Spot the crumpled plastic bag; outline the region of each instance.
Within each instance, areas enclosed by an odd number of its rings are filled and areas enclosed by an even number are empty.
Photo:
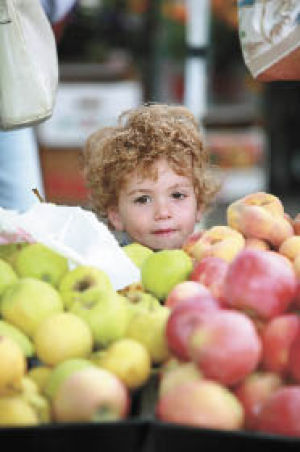
[[[253,0],[240,0],[238,3],[238,12],[239,34],[242,51],[245,62],[253,77],[261,81],[290,80],[300,80],[300,66],[299,62],[300,54],[300,4],[299,0],[273,0],[269,1]]]
[[[32,242],[40,242],[69,259],[70,268],[79,265],[89,265],[97,267],[107,273],[116,291],[140,280],[140,271],[129,258],[119,245],[116,239],[104,223],[100,222],[95,214],[80,207],[57,205],[50,203],[37,203],[23,214],[15,211],[0,208],[0,244],[12,243],[21,241]]]

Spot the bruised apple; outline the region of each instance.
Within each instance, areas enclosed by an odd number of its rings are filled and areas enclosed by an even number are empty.
[[[188,340],[191,333],[196,326],[203,321],[204,316],[215,310],[220,309],[218,302],[211,296],[207,297],[203,297],[200,302],[197,300],[190,300],[180,303],[174,307],[171,311],[166,324],[166,329],[165,331],[168,347],[175,356],[182,360],[188,361],[190,358],[188,347]]]
[[[203,318],[201,323],[196,326],[191,333],[188,340],[188,344],[189,354],[191,358],[199,367],[204,377],[215,380],[222,384],[231,386],[237,384],[248,375],[255,370],[260,362],[262,349],[261,340],[253,322],[248,316],[241,312],[231,310],[220,309],[211,312]]]
[[[202,284],[209,289],[210,293],[219,301],[225,303],[224,294],[224,284],[225,276],[229,267],[229,263],[223,259],[215,256],[208,256],[200,261],[195,263],[194,267],[189,279],[198,282]]]
[[[178,303],[182,301],[192,300],[194,299],[196,300],[204,296],[205,297],[210,296],[211,294],[208,288],[200,282],[186,280],[180,283],[176,284],[173,288],[169,293],[164,303],[164,304],[170,308],[174,307]]]
[[[230,204],[227,209],[227,222],[229,226],[243,234],[246,238],[250,237],[265,240],[270,243],[273,247],[278,248],[285,239],[293,235],[294,231],[290,221],[286,218],[283,205],[279,198],[271,194],[263,192],[256,192],[239,199]]]
[[[248,248],[241,251],[229,267],[225,278],[224,291],[227,303],[231,307],[246,312],[251,316],[260,318],[266,320],[286,312],[291,304],[296,293],[297,282],[295,273],[291,263],[287,258],[274,251],[266,251]]]
[[[299,414],[300,410],[300,386],[296,385],[291,385],[289,386],[283,386],[274,391],[263,405],[259,415],[257,426],[257,430],[269,433],[295,437],[300,437],[300,418]]]
[[[255,430],[258,422],[258,417],[263,405],[270,395],[281,386],[283,385],[283,380],[277,373],[273,372],[256,371],[247,376],[233,391],[243,405],[245,413],[245,428],[249,430]]]
[[[162,421],[205,428],[210,428],[224,430],[237,430],[242,428],[244,421],[244,411],[242,405],[234,394],[226,387],[214,381],[203,379],[188,381],[175,386],[161,396],[158,400],[156,407],[156,417]]]

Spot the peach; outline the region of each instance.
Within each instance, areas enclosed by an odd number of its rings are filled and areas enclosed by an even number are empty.
[[[251,237],[245,239],[245,248],[251,248],[265,250],[270,250],[270,245],[265,240]]]
[[[215,310],[220,309],[218,302],[212,297],[201,298],[201,302],[193,300],[189,300],[185,302],[178,303],[170,312],[166,326],[166,330],[165,332],[169,349],[178,358],[185,361],[189,360],[188,345],[188,338],[195,327],[202,322],[205,315]]]
[[[263,405],[258,417],[257,430],[268,433],[278,434],[287,436],[300,437],[300,418],[299,414],[300,410],[300,386],[296,385],[291,385],[289,386],[282,386],[273,392]]]
[[[221,309],[209,312],[192,331],[188,340],[188,347],[191,360],[195,362],[199,367],[205,378],[212,379],[222,384],[232,386],[242,381],[245,377],[256,369],[261,359],[262,345],[261,340],[251,319],[243,313],[237,311]]]
[[[228,226],[217,225],[219,226],[214,226],[205,231],[199,236],[198,240],[193,241],[192,245],[189,244],[189,238],[183,248],[191,257],[199,261],[208,256],[215,256],[223,259],[228,262],[231,262],[240,250],[244,248],[245,240],[242,234],[236,230]]]
[[[279,198],[271,194],[263,192],[256,192],[248,195],[230,204],[227,209],[227,222],[229,226],[242,233],[246,238],[250,237],[265,240],[270,243],[273,247],[278,248],[285,239],[293,235],[294,231],[292,225],[286,217],[284,212],[284,208]]]
[[[230,307],[244,311],[253,317],[257,317],[266,320],[286,312],[291,304],[296,293],[297,282],[295,273],[289,260],[284,256],[274,251],[265,251],[256,249],[244,248],[229,266],[225,279],[224,287],[224,291],[227,303]]]
[[[223,259],[215,256],[210,256],[203,258],[200,262],[196,262],[192,271],[189,277],[190,280],[199,282],[209,289],[214,298],[216,298],[221,304],[225,304],[224,293],[223,287],[226,273],[229,266],[229,263]]]
[[[242,405],[234,394],[226,387],[216,382],[205,379],[199,379],[185,382],[171,389],[158,399],[156,407],[156,417],[161,420],[167,422],[204,428],[208,428],[224,430],[238,430],[243,427],[244,419],[244,411]]]
[[[298,315],[293,313],[289,314],[284,314],[276,317],[268,321],[261,333],[261,335],[263,346],[263,353],[262,364],[265,370],[275,372],[285,377],[287,376],[288,372],[290,351],[292,344],[299,332],[300,328],[300,319]]]
[[[249,430],[255,430],[258,421],[258,417],[264,403],[273,392],[281,386],[283,385],[283,380],[278,374],[271,372],[256,371],[247,376],[233,391],[243,405],[245,414],[245,428]]]
[[[165,300],[164,304],[170,308],[174,307],[178,302],[185,301],[193,299],[197,300],[202,297],[210,297],[211,295],[210,291],[205,285],[200,282],[187,280],[177,284],[173,288],[168,294]]]
[[[300,235],[300,213],[298,213],[293,220],[293,224],[294,232],[296,235]]]
[[[279,248],[279,253],[285,256],[291,260],[292,261],[299,255],[300,257],[300,235],[294,235],[290,237],[289,237],[282,242]]]

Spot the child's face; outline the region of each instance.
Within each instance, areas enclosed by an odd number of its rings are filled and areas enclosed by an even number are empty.
[[[118,206],[108,210],[108,218],[117,231],[126,231],[132,240],[155,250],[180,248],[189,235],[193,232],[195,223],[200,220],[201,215],[197,207],[197,203],[192,182],[188,177],[181,176],[174,172],[165,160],[161,159],[155,165],[158,172],[157,181],[149,178],[143,179],[139,176],[138,170],[134,170],[128,179],[128,182],[120,192]]]

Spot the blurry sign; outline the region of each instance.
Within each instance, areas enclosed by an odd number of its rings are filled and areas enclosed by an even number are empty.
[[[122,81],[118,82],[76,84],[72,83],[61,83],[58,89],[55,108],[52,117],[37,127],[37,134],[40,144],[49,147],[81,147],[89,134],[102,127],[116,125],[118,115],[125,110],[138,106],[142,101],[142,91],[141,84],[136,81]]]

